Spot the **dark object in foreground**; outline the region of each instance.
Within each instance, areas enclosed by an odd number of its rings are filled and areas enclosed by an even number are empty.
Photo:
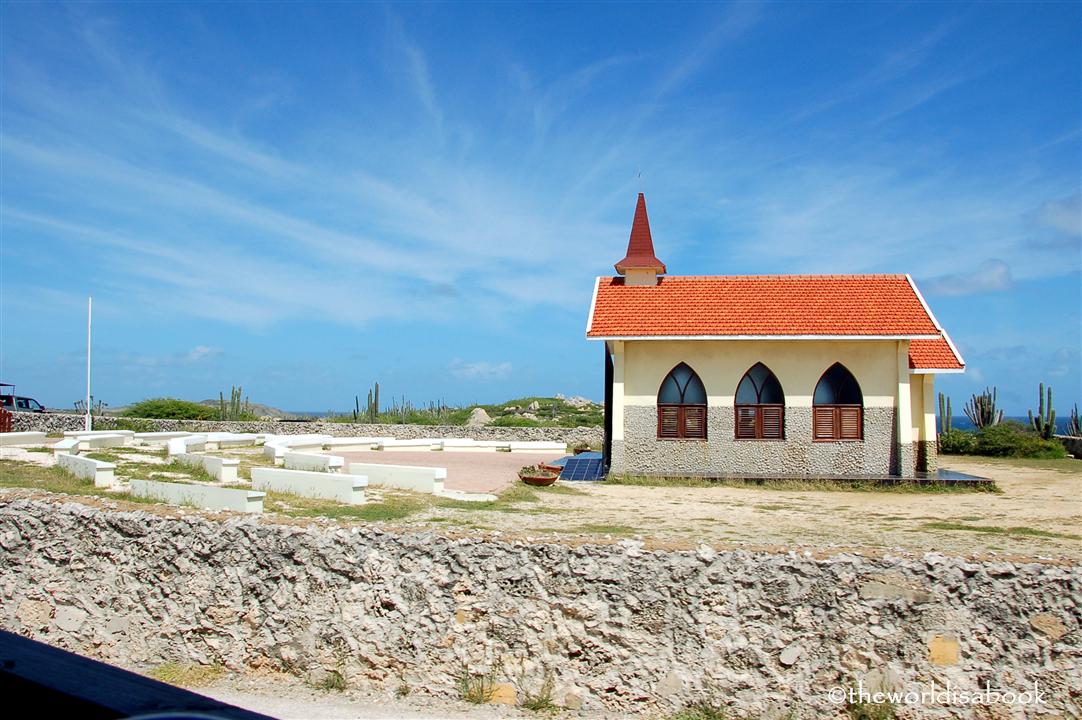
[[[230,705],[137,674],[5,631],[0,631],[0,696],[12,699],[19,698],[32,702],[33,716],[104,720],[145,716],[161,720],[178,720],[191,718],[231,720],[273,720],[267,716]]]

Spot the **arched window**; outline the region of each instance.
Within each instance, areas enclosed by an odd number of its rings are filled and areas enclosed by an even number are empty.
[[[858,384],[852,373],[839,363],[835,363],[821,377],[815,389],[813,400],[813,441],[861,440],[863,436],[862,429],[862,410],[863,404],[862,393]]]
[[[762,362],[756,364],[745,373],[738,386],[735,399],[735,438],[740,439],[784,439],[784,394],[777,378]]]
[[[686,363],[680,363],[670,371],[662,383],[658,395],[658,438],[671,439],[706,439],[706,409],[707,397],[704,385],[696,373]]]

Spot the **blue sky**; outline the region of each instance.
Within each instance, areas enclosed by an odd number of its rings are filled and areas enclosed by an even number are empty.
[[[95,302],[95,395],[115,406],[158,394],[200,399],[241,384],[254,400],[292,409],[344,409],[376,379],[388,395],[462,403],[559,392],[601,398],[601,347],[582,338],[593,281],[624,254],[637,191],[646,192],[656,249],[672,273],[910,272],[968,360],[969,373],[938,380],[958,409],[969,393],[994,383],[1009,414],[1034,406],[1038,381],[1053,383],[1061,415],[1080,397],[1082,84],[1079,4],[538,4],[4,4],[2,19],[0,378],[51,406],[69,407],[83,392],[86,295]]]

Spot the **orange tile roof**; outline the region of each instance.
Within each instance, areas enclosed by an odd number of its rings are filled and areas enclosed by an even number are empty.
[[[910,366],[919,369],[961,369],[962,365],[906,275],[759,275],[755,276],[668,276],[659,278],[655,285],[629,286],[619,277],[598,277],[595,299],[587,334],[588,338],[713,337],[738,336],[770,337],[819,336],[888,336],[892,337],[935,336],[911,341]]]
[[[964,365],[944,337],[931,340],[911,340],[909,348],[909,366],[913,369],[963,369]]]

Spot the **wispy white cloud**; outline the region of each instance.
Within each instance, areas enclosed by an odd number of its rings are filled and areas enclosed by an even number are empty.
[[[930,295],[951,296],[971,295],[1009,290],[1013,284],[1009,267],[1002,260],[990,259],[983,262],[971,272],[950,274],[927,279],[921,285],[925,292]]]
[[[451,375],[459,379],[482,381],[502,380],[511,376],[512,366],[510,362],[504,362],[494,363],[485,361],[467,362],[455,358],[448,367]]]
[[[1076,241],[1082,234],[1082,193],[1076,193],[1069,196],[1048,201],[1038,210],[1037,217],[1038,222]]]

